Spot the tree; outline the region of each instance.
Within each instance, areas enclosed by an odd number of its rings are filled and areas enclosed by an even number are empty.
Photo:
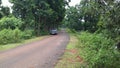
[[[3,16],[8,16],[10,14],[10,10],[9,7],[5,7],[1,5],[2,3],[2,1],[0,0],[0,18],[5,17]]]
[[[99,22],[100,13],[97,12],[98,7],[94,0],[82,0],[80,4],[75,6],[76,7],[71,7],[69,8],[67,13],[67,17],[69,21],[70,22],[72,22],[68,24],[74,27],[71,28],[74,28],[78,30],[82,30],[80,29],[85,30],[87,30],[91,32],[94,32],[98,29],[97,24],[98,20]]]
[[[0,18],[2,18],[2,15],[3,17],[1,10],[0,12]],[[1,7],[2,1],[0,0],[0,9]]]
[[[5,16],[9,16],[10,15],[10,11],[9,7],[5,7],[3,6],[1,7],[1,11],[4,17]]]
[[[0,21],[0,31],[4,29],[12,29],[13,30],[17,28],[21,29],[22,25],[24,22],[20,20],[22,19],[18,19],[14,17],[3,17]]]
[[[77,9],[78,6],[74,7],[71,7],[67,9],[66,14],[65,20],[67,21],[65,23],[70,29],[81,30],[83,29],[83,22],[81,21],[82,19],[82,15],[80,13],[78,7]]]
[[[65,15],[65,6],[66,2],[65,4],[66,1],[62,0],[54,0],[56,1],[50,0],[52,1],[48,0],[20,0],[22,1],[18,0],[10,0],[10,2],[14,4],[13,7],[13,13],[16,17],[21,18],[23,18],[21,19],[27,23],[24,24],[28,24],[23,28],[28,27],[30,27],[30,22],[33,21],[32,25],[33,24],[34,26],[33,27],[35,31],[36,35],[40,35],[40,32],[43,31],[48,31],[51,27],[52,25],[52,27],[57,26],[58,28],[58,26],[64,17]]]
[[[67,23],[64,23],[68,25],[68,27],[69,27],[76,30],[81,30],[81,29],[86,31],[86,30],[90,32],[103,32],[101,33],[105,34],[105,36],[109,37],[114,38],[114,39],[119,37],[120,40],[120,22],[119,24],[120,20],[119,21],[120,13],[120,1],[112,0],[81,0],[80,4],[74,7],[69,7],[71,8],[67,9],[66,15]]]
[[[60,25],[60,21],[61,23],[64,18],[65,14],[65,9],[66,1],[64,0],[47,0],[50,5],[50,8],[53,9],[54,13],[52,15],[52,19],[51,16],[49,20],[51,19],[54,20],[50,22],[53,22],[53,27]]]
[[[99,6],[103,6],[101,8],[103,13],[101,13],[100,21],[98,23],[100,27],[100,30],[105,32],[106,34],[107,32],[108,37],[114,38],[118,38],[119,37],[118,41],[120,39],[119,34],[120,36],[120,22],[119,24],[120,20],[119,19],[120,15],[120,11],[119,13],[120,9],[120,2],[115,0],[103,0],[104,2],[105,4],[106,2],[105,7],[102,3],[98,2]]]

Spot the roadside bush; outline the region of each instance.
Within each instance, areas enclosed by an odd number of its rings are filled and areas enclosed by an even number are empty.
[[[79,41],[80,39],[82,45],[79,45],[76,47],[81,49],[80,52],[81,57],[84,59],[86,65],[83,67],[88,68],[120,68],[120,53],[116,50],[115,50],[114,46],[115,48],[114,44],[114,40],[110,39],[111,38],[106,38],[101,34],[93,34],[86,32],[81,32],[80,35],[78,34],[77,33],[77,37],[79,37]]]
[[[11,34],[13,34],[13,38],[14,42],[20,42],[23,38],[22,39],[23,35],[23,32],[17,28],[14,30],[13,29],[13,33]]]
[[[14,43],[19,42],[22,40],[22,31],[21,31],[18,29],[13,30],[9,29],[2,29],[4,30],[0,31],[0,44]]]
[[[34,35],[34,31],[32,30],[26,30],[24,31],[23,32],[23,38],[25,39],[29,39],[33,37]]]
[[[23,23],[21,20],[14,17],[5,17],[1,19],[0,22],[0,30],[7,29],[14,29],[19,28],[20,29]]]
[[[40,35],[48,35],[49,33],[49,31],[41,30],[40,33]]]
[[[12,38],[11,32],[12,33],[10,29],[9,30],[5,29],[1,31],[0,32],[0,44],[5,44],[9,42],[9,41],[6,40],[11,40]]]

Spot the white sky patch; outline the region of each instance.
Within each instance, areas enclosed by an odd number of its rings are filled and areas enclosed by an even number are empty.
[[[12,12],[12,8],[11,8],[13,4],[10,3],[9,0],[2,0],[2,5],[6,7],[9,7],[10,9],[11,14]]]
[[[68,4],[71,6],[75,6],[75,5],[80,3],[81,0],[70,0],[72,1]]]
[[[116,1],[120,1],[120,0],[116,0]]]
[[[10,8],[12,12],[11,6],[12,8],[12,4],[8,1],[10,0],[2,0],[2,5],[5,6],[10,7]],[[75,6],[75,5],[80,3],[81,0],[70,0],[72,1],[68,4],[71,6]]]
[[[5,6],[11,7],[13,5],[7,0],[2,0],[2,5]],[[80,3],[81,0],[71,0],[70,5],[71,6],[75,6],[75,5]]]
[[[4,6],[11,7],[13,5],[7,0],[2,0],[2,5]]]

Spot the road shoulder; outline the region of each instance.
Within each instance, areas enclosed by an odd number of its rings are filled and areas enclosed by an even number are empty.
[[[74,34],[70,34],[70,40],[69,44],[68,44],[64,54],[60,59],[56,66],[54,67],[57,68],[75,68],[79,67],[80,63],[82,63],[83,60],[82,59],[79,54],[79,51],[76,46],[77,44],[78,46],[79,42],[75,35]]]

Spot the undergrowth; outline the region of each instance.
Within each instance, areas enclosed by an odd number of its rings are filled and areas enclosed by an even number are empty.
[[[120,52],[115,49],[115,47],[114,40],[113,40],[110,38],[106,38],[101,34],[94,34],[96,33],[92,34],[87,32],[79,32],[81,33],[76,33],[76,35],[79,39],[79,43],[82,45],[77,45],[77,47],[79,50],[80,48],[79,53],[84,60],[86,62],[82,64],[85,65],[82,67],[87,68],[120,68]]]

